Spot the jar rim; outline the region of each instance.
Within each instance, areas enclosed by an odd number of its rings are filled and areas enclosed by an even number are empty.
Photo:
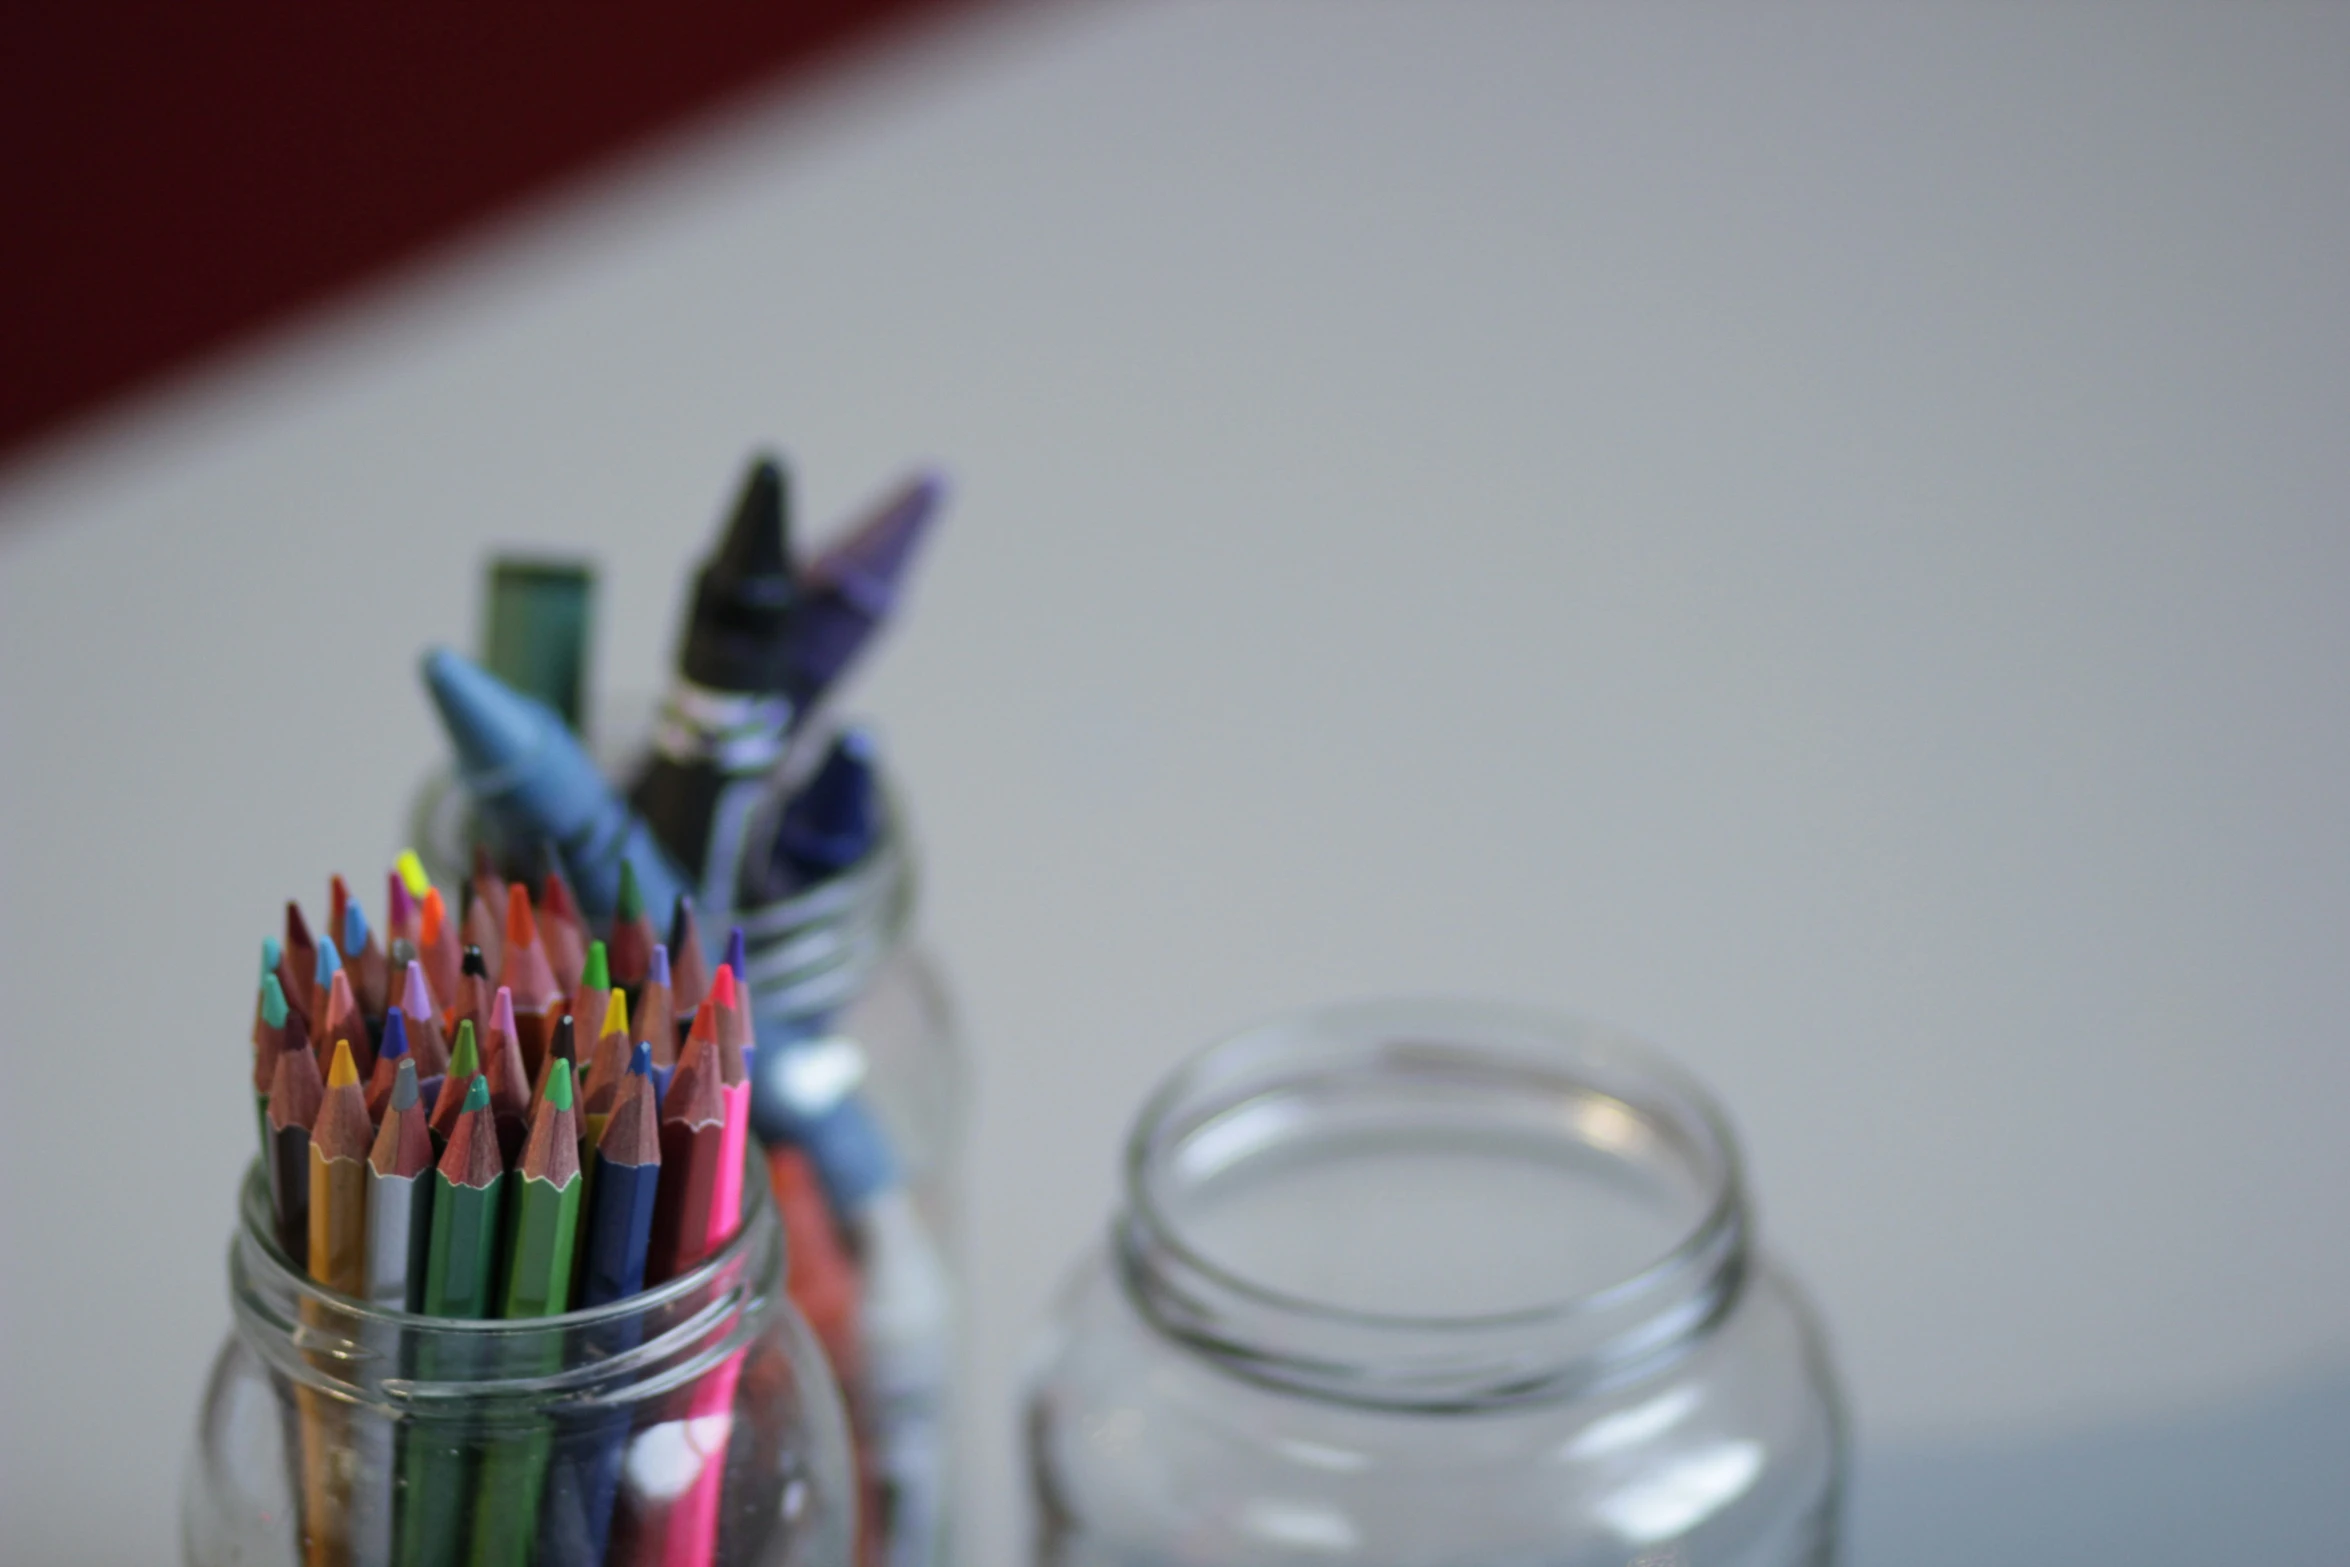
[[[522,1334],[554,1334],[594,1328],[648,1314],[705,1292],[740,1268],[753,1249],[770,1243],[760,1219],[772,1204],[764,1181],[745,1180],[743,1217],[730,1239],[690,1270],[606,1305],[529,1318],[459,1318],[390,1308],[362,1297],[345,1294],[316,1281],[278,1244],[265,1170],[258,1158],[249,1166],[240,1192],[237,1246],[251,1246],[272,1268],[267,1283],[294,1299],[315,1302],[357,1325],[377,1325],[402,1331],[478,1335],[485,1339]],[[777,1225],[771,1243],[777,1250],[777,1268],[789,1267],[785,1238]]]
[[[1742,1165],[1734,1134],[1712,1095],[1653,1046],[1604,1026],[1539,1008],[1443,996],[1346,1002],[1304,1011],[1234,1033],[1190,1057],[1148,1099],[1127,1142],[1124,1163],[1127,1209],[1118,1233],[1120,1259],[1137,1304],[1155,1325],[1257,1379],[1371,1404],[1460,1407],[1545,1397],[1606,1380],[1684,1344],[1727,1311],[1746,1272],[1748,1229]],[[1636,1270],[1589,1289],[1488,1311],[1389,1310],[1320,1298],[1251,1276],[1198,1245],[1172,1207],[1179,1155],[1202,1127],[1255,1101],[1309,1087],[1330,1088],[1433,1065],[1458,1068],[1462,1085],[1491,1088],[1511,1073],[1629,1112],[1673,1152],[1692,1189],[1692,1216],[1675,1216],[1670,1245]],[[1556,1136],[1600,1148],[1590,1132],[1561,1125]]]

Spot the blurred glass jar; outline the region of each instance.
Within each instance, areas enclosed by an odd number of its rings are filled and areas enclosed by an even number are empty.
[[[209,1378],[182,1484],[182,1554],[189,1567],[308,1562],[370,1567],[491,1559],[592,1567],[605,1560],[690,1559],[717,1567],[849,1567],[857,1503],[843,1408],[822,1352],[784,1293],[784,1243],[772,1203],[753,1194],[738,1238],[694,1271],[614,1306],[525,1322],[463,1321],[380,1310],[312,1283],[276,1246],[265,1183],[257,1167],[247,1180],[228,1262],[234,1323]],[[475,1542],[485,1517],[502,1517],[525,1541],[513,1557]],[[700,1399],[732,1383],[724,1417],[692,1414]],[[713,1489],[702,1453],[723,1452]],[[682,1555],[660,1548],[690,1537],[701,1544]],[[535,1526],[515,1518],[535,1505]]]
[[[1345,1005],[1262,1026],[1207,1050],[1171,1077],[1144,1108],[1127,1147],[1124,1211],[1058,1303],[1028,1387],[1025,1422],[1034,1505],[1034,1560],[1049,1567],[1276,1566],[1486,1567],[1498,1563],[1786,1567],[1834,1561],[1845,1444],[1840,1399],[1816,1323],[1784,1275],[1756,1254],[1731,1131],[1704,1092],[1651,1050],[1593,1027],[1498,1005],[1433,1001]]]
[[[916,861],[901,797],[878,767],[878,828],[866,853],[836,873],[775,898],[746,878],[738,909],[702,912],[704,940],[723,943],[728,926],[742,926],[757,1042],[754,1125],[765,1144],[805,1148],[856,1269],[853,1329],[825,1334],[847,1397],[867,1489],[868,1560],[892,1567],[939,1567],[950,1560],[951,1414],[959,1317],[953,1259],[960,1220],[954,1178],[968,1093],[966,1052],[942,971],[919,937]],[[470,801],[446,766],[427,778],[414,809],[410,836],[437,884],[459,886],[473,844]],[[829,732],[800,736],[745,830],[746,863],[766,864],[787,801],[825,751]],[[639,739],[590,747],[608,778],[632,778],[650,728],[649,705],[635,702],[595,731]]]

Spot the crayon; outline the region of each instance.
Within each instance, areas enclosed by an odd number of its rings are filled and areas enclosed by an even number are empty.
[[[732,910],[750,820],[763,794],[766,778],[781,759],[796,710],[791,698],[791,638],[799,601],[788,546],[788,478],[778,459],[766,454],[754,460],[717,548],[696,577],[682,639],[677,676],[656,723],[651,759],[629,796],[656,838],[692,880],[704,908],[717,917]],[[669,908],[672,898],[652,896],[653,907]]]
[[[556,712],[512,690],[445,647],[426,654],[423,673],[458,757],[460,773],[482,814],[502,842],[518,847],[552,844],[581,908],[590,915],[608,914],[618,903],[621,866],[630,867],[644,897],[665,908],[688,883],[651,832],[604,779]]]
[[[918,474],[882,499],[876,509],[818,555],[806,570],[802,604],[791,633],[792,686],[803,713],[821,703],[868,647],[889,618],[903,588],[912,562],[944,497],[944,482],[937,474]]]

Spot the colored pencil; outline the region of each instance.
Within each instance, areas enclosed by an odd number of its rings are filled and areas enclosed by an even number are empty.
[[[541,937],[558,986],[566,993],[576,992],[582,983],[586,953],[586,926],[551,850],[542,880],[541,900],[537,913]]]
[[[580,1303],[584,1309],[611,1304],[641,1291],[645,1287],[661,1153],[658,1111],[651,1084],[649,1046],[635,1044],[594,1151],[599,1183],[589,1217]]]
[[[437,1317],[480,1318],[492,1315],[499,1278],[500,1210],[505,1178],[486,1081],[476,1076],[468,1085],[434,1176],[423,1311]],[[477,1441],[460,1418],[438,1421],[426,1417],[415,1423],[402,1458],[404,1499],[398,1522],[397,1559],[404,1567],[450,1567],[458,1561],[471,1527],[471,1456]],[[418,1374],[429,1378],[469,1369],[440,1363],[456,1349],[426,1340]],[[470,1035],[460,1034],[460,1054],[471,1046]]]
[[[480,1054],[473,1023],[469,1019],[458,1022],[447,1074],[431,1116],[430,1128],[437,1147],[445,1148],[466,1105],[472,1085],[481,1073]]]
[[[383,1118],[403,1063],[413,1076],[414,1064],[409,1052],[405,1015],[395,1008],[385,1018],[381,1044],[366,1084],[366,1106],[371,1119],[379,1121]]]
[[[677,1016],[691,1017],[708,991],[710,968],[703,946],[691,896],[681,893],[677,900],[666,945],[672,971],[671,990],[672,1005]]]
[[[628,1066],[635,1041],[631,1037],[626,994],[614,988],[607,997],[603,1032],[597,1041],[583,1085],[582,1109],[585,1139],[592,1147],[597,1143]]]
[[[310,1129],[325,1094],[316,1056],[298,1015],[289,1012],[284,1041],[274,1068],[269,1107],[270,1153],[268,1168],[278,1242],[289,1258],[307,1258],[309,1231],[309,1163]]]
[[[687,1048],[718,1068],[723,1118],[703,1244],[694,1262],[718,1253],[739,1227],[744,1184],[751,1087],[746,1075],[742,1040],[727,1035],[742,1028],[730,966],[722,965],[714,972],[706,1004],[697,1011]],[[690,1416],[685,1429],[702,1462],[688,1490],[670,1509],[662,1559],[666,1567],[707,1567],[716,1557],[724,1457],[731,1428],[731,1411],[743,1357],[738,1352],[707,1373],[688,1393]]]
[[[394,943],[404,940],[421,948],[422,942],[421,907],[419,900],[411,891],[406,880],[397,868],[386,874],[386,910],[385,929],[387,941]]]
[[[617,901],[611,928],[606,941],[609,970],[616,983],[633,992],[644,980],[653,944],[657,938],[644,909],[637,872],[632,861],[623,861],[619,872]]]
[[[288,899],[285,910],[284,937],[281,947],[280,979],[290,1006],[308,1016],[315,1010],[312,990],[315,980],[317,957],[316,946],[298,904]]]
[[[362,908],[355,899],[346,903],[339,931],[347,969],[352,975],[351,984],[362,1014],[373,1024],[384,1016],[389,1000],[389,971],[384,949],[369,926]]]
[[[545,1094],[537,1101],[529,1134],[512,1186],[505,1278],[499,1315],[509,1321],[562,1314],[568,1304],[579,1215],[581,1176],[572,1074],[568,1062],[556,1061]],[[541,1499],[551,1448],[551,1431],[543,1420],[523,1432],[494,1439],[484,1454],[475,1510],[472,1567],[529,1567],[534,1551]],[[560,1343],[545,1339],[543,1372],[559,1369]]]
[[[501,986],[496,992],[482,1044],[482,1072],[488,1086],[502,1153],[510,1167],[520,1155],[531,1124],[531,1082],[520,1052],[510,992]]]
[[[421,897],[419,955],[436,995],[454,998],[459,983],[462,958],[462,945],[453,922],[449,917],[444,899],[438,888],[429,887]]]
[[[349,1042],[338,1041],[309,1138],[307,1175],[309,1186],[306,1253],[311,1278],[349,1296],[366,1295],[365,1219],[366,1207],[365,1172],[373,1131]]]
[[[412,960],[407,964],[400,1008],[403,1014],[410,1049],[417,1062],[420,1082],[443,1076],[448,1068],[449,1052],[433,993],[422,960]]]
[[[270,1151],[270,1132],[267,1109],[271,1087],[290,1017],[283,990],[276,973],[268,971],[261,979],[254,1038],[253,1063],[251,1077],[262,1152],[266,1161]]]
[[[481,948],[492,975],[503,973],[504,922],[507,906],[507,885],[497,873],[485,847],[478,844],[474,847],[472,873],[463,890],[466,899],[460,929],[467,944]]]
[[[347,969],[337,966],[330,975],[322,976],[324,1017],[315,1030],[314,1041],[329,1051],[334,1044],[347,1041],[352,1045],[354,1058],[364,1080],[373,1063],[372,1033],[358,1004]],[[321,957],[336,950],[332,942],[321,942]]]
[[[263,937],[260,966],[256,981],[257,986],[254,1019],[252,1027],[252,1042],[257,1052],[262,1046],[263,1017],[266,982],[275,975],[282,951],[281,945],[275,937]]]
[[[504,964],[499,976],[504,989],[510,994],[523,1064],[535,1081],[546,1052],[555,1017],[561,1012],[565,992],[556,980],[532,912],[527,890],[520,882],[509,884],[505,929]]]
[[[623,1300],[643,1290],[660,1171],[660,1137],[650,1073],[650,1047],[637,1043],[594,1153],[581,1237],[579,1307],[589,1310]],[[626,1449],[629,1421],[625,1411],[593,1419],[555,1464],[541,1516],[541,1567],[595,1567],[605,1561],[613,1508]],[[630,1315],[595,1329],[597,1349],[609,1357],[636,1349],[644,1324]]]
[[[478,946],[469,945],[464,950],[450,1014],[451,1027],[459,1020],[472,1020],[478,1034],[486,1031],[493,990],[487,958]]]
[[[414,1058],[401,1056],[368,1158],[366,1189],[367,1299],[383,1310],[414,1312],[422,1308],[433,1193],[433,1148]],[[354,1567],[386,1567],[392,1561],[399,1445],[394,1422],[373,1410],[354,1418],[353,1444],[357,1459],[351,1534]],[[362,1337],[388,1358],[400,1354],[399,1330],[371,1322]],[[393,1360],[389,1368],[398,1375],[407,1369]]]
[[[670,959],[665,946],[656,944],[652,949],[644,982],[639,991],[635,1009],[635,1037],[651,1045],[656,1084],[665,1092],[668,1073],[675,1066],[680,1035],[672,998]]]
[[[567,1009],[557,1017],[547,1053],[534,1077],[532,1091],[533,1103],[545,1097],[555,1062],[560,1061],[571,1069],[576,1089],[584,1075],[584,1068],[578,1060],[576,1041],[576,1022]]]
[[[588,943],[579,976],[572,989],[569,1009],[575,1020],[579,1038],[586,1042],[590,1052],[603,1035],[605,1010],[612,987],[604,942],[598,940]]]
[[[350,1043],[338,1040],[308,1145],[308,1273],[313,1280],[344,1295],[363,1296],[366,1291],[367,1160],[372,1132]],[[354,1467],[348,1460],[351,1415],[348,1406],[307,1385],[297,1390],[303,1445],[303,1536],[306,1567],[344,1567],[351,1562],[351,1510]]]
[[[660,1283],[691,1269],[707,1254],[719,1179],[719,1158],[725,1135],[725,1101],[712,1037],[697,1037],[689,1040],[662,1101],[661,1150],[664,1175],[660,1184],[648,1265],[648,1283]]]
[[[374,1305],[412,1313],[422,1309],[432,1199],[433,1149],[414,1059],[402,1056],[369,1156],[367,1229],[368,1257],[366,1296]]]

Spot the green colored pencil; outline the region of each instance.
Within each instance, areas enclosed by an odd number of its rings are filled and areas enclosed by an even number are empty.
[[[553,1057],[545,1090],[537,1105],[519,1169],[520,1178],[510,1216],[508,1258],[500,1315],[509,1320],[559,1315],[568,1305],[582,1187],[571,1063]],[[551,1451],[551,1429],[543,1420],[525,1432],[496,1442],[485,1455],[474,1518],[472,1567],[527,1567],[534,1556],[541,1498]],[[545,1372],[559,1368],[559,1347],[551,1340],[545,1345]]]
[[[423,1312],[435,1316],[481,1318],[491,1315],[497,1292],[501,1201],[505,1179],[486,1081],[477,1075],[464,1089],[465,1096],[436,1171]],[[397,1554],[402,1567],[446,1567],[458,1559],[469,1523],[468,1477],[474,1436],[462,1421],[421,1419],[411,1428],[402,1461],[403,1501]],[[425,1381],[474,1369],[447,1363],[451,1347],[427,1341],[418,1371]]]

